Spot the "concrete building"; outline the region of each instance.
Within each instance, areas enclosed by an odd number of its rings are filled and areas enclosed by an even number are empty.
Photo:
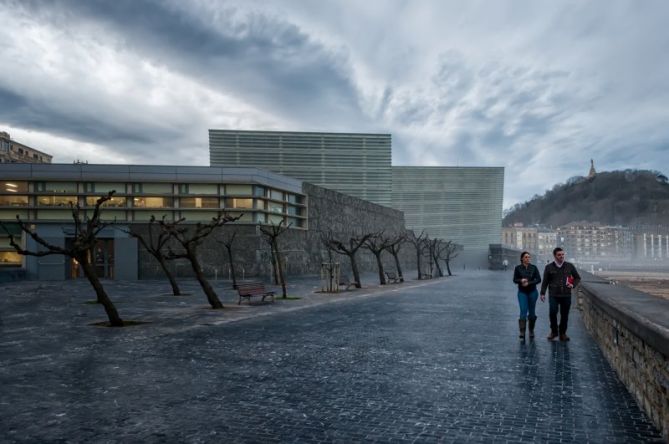
[[[51,163],[52,159],[52,156],[11,139],[10,134],[6,132],[0,132],[0,163]]]
[[[210,166],[244,166],[261,168],[311,183],[381,205],[391,206],[391,136],[387,134],[369,134],[257,131],[221,130],[211,129],[209,132]]]
[[[568,258],[586,262],[591,261],[628,260],[632,257],[633,245],[633,238],[631,230],[627,227],[615,226],[607,226],[590,223],[580,223],[576,222],[558,228],[558,242],[566,250]]]
[[[502,245],[517,249],[521,251],[527,251],[534,255],[534,261],[537,265],[553,259],[552,251],[558,244],[557,235],[556,231],[541,226],[527,227],[517,224],[517,225],[502,228]]]
[[[460,260],[473,265],[485,266],[488,262],[489,244],[498,244],[501,237],[501,224],[503,200],[504,169],[500,167],[433,167],[395,166],[392,170],[392,195],[393,207],[404,212],[407,227],[417,231],[425,230],[430,236],[454,241],[464,247]]]
[[[499,243],[503,194],[503,168],[439,167],[423,167],[391,166],[391,136],[383,134],[323,133],[217,130],[209,130],[210,149],[210,162],[212,166],[256,166],[405,212],[407,227],[419,232],[424,230],[431,236],[455,241],[464,247],[461,259],[471,256],[473,262],[483,266],[487,263],[488,243]]]
[[[238,234],[235,266],[243,277],[255,276],[265,278],[271,275],[272,268],[268,246],[258,229],[259,225],[286,222],[291,226],[280,242],[287,274],[317,274],[327,254],[321,243],[321,232],[330,231],[343,238],[357,233],[355,227],[368,227],[389,232],[399,232],[405,229],[403,214],[398,211],[264,170],[253,168],[184,167],[174,166],[62,164],[0,164],[0,222],[30,250],[37,249],[36,242],[21,233],[15,221],[16,215],[34,225],[37,233],[54,245],[66,246],[73,227],[71,204],[76,204],[90,212],[99,196],[115,189],[115,196],[103,206],[102,219],[114,223],[100,232],[93,260],[100,277],[118,279],[161,278],[162,274],[156,261],[123,230],[129,229],[147,235],[151,216],[172,221],[185,218],[187,224],[207,221],[221,212],[242,217],[238,221],[226,226],[201,246],[199,253],[206,275],[226,276],[230,266],[221,244],[216,241],[232,229]],[[30,279],[57,280],[82,277],[77,262],[61,256],[23,257],[14,251],[4,230],[0,230],[0,269],[23,269]],[[375,258],[362,250],[358,261],[362,272],[375,270]],[[182,261],[172,261],[171,266],[178,275],[190,275],[190,266]],[[412,269],[412,255],[406,253],[405,267]],[[338,258],[344,271],[348,265],[346,258]],[[389,266],[392,257],[386,257]]]

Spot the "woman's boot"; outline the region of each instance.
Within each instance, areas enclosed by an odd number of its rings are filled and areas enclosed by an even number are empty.
[[[534,334],[534,330],[537,317],[535,316],[533,317],[529,317],[529,337],[530,339],[534,339],[535,335]]]
[[[519,319],[519,329],[520,333],[519,336],[520,340],[524,341],[525,340],[526,320],[524,319]]]

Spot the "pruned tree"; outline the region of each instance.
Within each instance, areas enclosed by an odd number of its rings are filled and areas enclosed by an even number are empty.
[[[427,246],[425,240],[426,242],[427,235],[424,230],[418,235],[412,230],[407,231],[407,239],[414,247],[416,251],[418,280],[422,279],[423,276],[422,271],[422,259],[425,250]]]
[[[282,288],[282,298],[287,298],[286,284],[283,270],[283,266],[278,243],[278,238],[287,231],[291,224],[286,225],[285,220],[281,220],[280,224],[272,224],[268,226],[260,226],[260,230],[265,237],[270,247],[272,257],[273,267],[275,265],[276,275]]]
[[[173,222],[169,222],[164,219],[157,221],[162,230],[170,235],[181,247],[183,251],[175,252],[169,245],[167,257],[171,259],[183,258],[188,260],[200,285],[204,292],[210,305],[214,309],[222,309],[223,305],[217,295],[213,288],[206,278],[203,271],[197,256],[197,250],[204,240],[218,228],[225,224],[239,219],[242,215],[233,217],[226,214],[220,214],[210,220],[208,223],[204,224],[199,222],[190,227],[183,224],[186,220],[185,217]]]
[[[388,236],[387,239],[389,243],[388,250],[394,258],[399,280],[400,282],[404,282],[401,266],[400,264],[399,253],[403,244],[407,241],[407,235],[404,231],[396,234]]]
[[[444,254],[445,249],[447,246],[443,239],[434,238],[430,240],[430,246],[429,248],[432,261],[436,268],[438,277],[443,277],[443,271],[439,263],[440,260],[445,259]]]
[[[332,232],[327,232],[322,234],[321,240],[326,247],[339,254],[345,255],[349,258],[355,283],[355,288],[361,288],[361,281],[356,259],[356,253],[374,233],[368,233],[357,236],[350,236],[347,241],[343,241],[336,238]]]
[[[384,285],[387,283],[386,281],[383,264],[381,258],[382,252],[389,248],[390,244],[390,240],[386,237],[383,236],[383,231],[373,234],[368,238],[366,240],[364,246],[375,256],[377,263],[377,269],[378,269],[380,285]]]
[[[444,259],[446,265],[448,276],[452,276],[452,274],[450,266],[450,262],[457,257],[460,251],[462,251],[462,246],[458,244],[451,240],[445,242],[445,245],[442,251],[443,257],[443,261]]]
[[[89,217],[83,213],[79,204],[70,204],[74,226],[72,234],[72,242],[63,247],[51,244],[43,238],[17,215],[16,219],[20,229],[36,242],[39,247],[37,251],[25,249],[20,246],[12,234],[3,226],[10,239],[10,244],[20,255],[41,257],[51,255],[61,255],[69,257],[77,261],[96,294],[97,300],[104,308],[109,320],[109,324],[115,327],[125,325],[123,321],[111,300],[108,296],[96,272],[93,262],[94,249],[97,242],[97,235],[110,224],[100,221],[101,206],[112,198],[115,191],[111,191],[106,195],[98,198],[92,213]]]
[[[155,216],[152,215],[149,222],[147,235],[143,235],[135,230],[122,230],[139,241],[143,248],[157,260],[161,268],[168,279],[172,288],[173,295],[178,296],[181,292],[175,277],[169,269],[167,262],[174,258],[168,256],[166,246],[171,237],[170,233],[162,229],[156,220]],[[163,225],[165,222],[165,216],[163,216]]]
[[[225,247],[228,257],[229,263],[232,282],[232,288],[236,290],[237,286],[233,249],[234,243],[237,235],[237,231],[233,231],[230,233],[225,233],[221,239],[217,241]]]

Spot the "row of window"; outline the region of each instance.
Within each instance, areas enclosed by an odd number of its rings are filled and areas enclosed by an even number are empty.
[[[140,196],[136,197],[114,196],[102,205],[108,208],[170,208],[203,209],[250,209],[263,210],[273,213],[284,213],[294,216],[300,216],[304,214],[303,208],[283,203],[261,199],[245,198],[193,197]],[[35,206],[40,207],[65,207],[79,203],[89,207],[95,205],[98,199],[97,195],[82,197],[80,202],[78,196],[68,195],[35,195],[35,204],[31,206],[31,197],[27,195],[0,195],[0,206],[21,207]]]
[[[136,183],[128,184],[124,183],[98,182],[34,182],[31,187],[27,181],[6,181],[0,183],[0,193],[18,194],[31,192],[38,193],[55,193],[59,194],[78,193],[96,193],[100,194],[114,191],[118,194],[151,194],[155,195],[166,194],[228,196],[246,196],[261,197],[296,204],[303,204],[303,196],[257,185],[243,184],[182,184],[160,183]]]

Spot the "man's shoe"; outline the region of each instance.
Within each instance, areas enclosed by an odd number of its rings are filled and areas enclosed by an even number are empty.
[[[554,332],[552,332],[548,335],[547,339],[552,341],[553,340],[558,337],[558,334]]]
[[[570,339],[566,334],[562,334],[559,336],[559,340],[562,341],[569,341]]]

